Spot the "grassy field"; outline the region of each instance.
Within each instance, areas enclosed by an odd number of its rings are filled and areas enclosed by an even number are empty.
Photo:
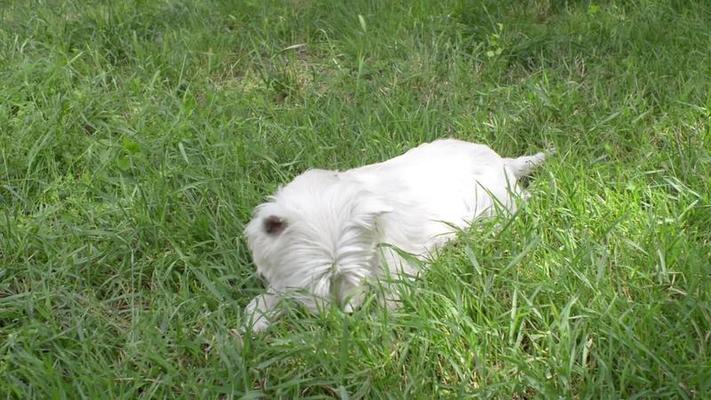
[[[710,398],[711,385],[711,2],[651,1],[588,2],[464,0],[366,1],[293,0],[289,1],[4,1],[0,2],[0,397],[5,398],[404,398],[417,399],[479,397],[502,399],[563,398]],[[309,167],[343,169],[390,158],[417,144],[441,137],[455,137],[488,144],[507,157],[555,145],[560,152],[530,182],[533,200],[513,218],[484,222],[461,235],[418,281],[405,288],[403,309],[388,313],[372,302],[350,317],[336,310],[313,317],[296,308],[264,335],[243,338],[236,334],[245,304],[261,290],[241,234],[252,208],[279,185]]]

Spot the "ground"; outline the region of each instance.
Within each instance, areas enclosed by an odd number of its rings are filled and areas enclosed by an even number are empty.
[[[464,398],[709,398],[711,388],[711,3],[664,0],[580,2],[467,0],[357,1],[304,0],[14,1],[0,2],[0,396],[7,398]],[[488,144],[505,157],[556,147],[559,151],[530,181],[531,201],[514,216],[485,221],[466,232],[438,258],[420,280],[404,286],[403,308],[389,313],[371,302],[352,316],[333,310],[319,317],[296,308],[266,334],[253,337],[237,334],[245,304],[262,290],[241,234],[253,208],[278,186],[309,167],[344,169],[390,158],[419,143],[442,137],[454,137]]]

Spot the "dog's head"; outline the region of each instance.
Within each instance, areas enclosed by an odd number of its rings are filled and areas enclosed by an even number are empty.
[[[253,218],[246,227],[247,241],[259,274],[267,281],[269,288],[275,291],[303,291],[321,300],[343,302],[348,294],[360,284],[362,279],[372,274],[378,258],[377,247],[379,241],[378,216],[392,210],[376,196],[364,189],[362,184],[333,171],[311,170],[304,173],[282,188],[266,202],[256,208]],[[312,309],[315,303],[304,298],[303,303]]]

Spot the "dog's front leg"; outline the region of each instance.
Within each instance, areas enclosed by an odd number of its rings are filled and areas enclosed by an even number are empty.
[[[379,303],[391,311],[400,309],[402,304],[400,292],[403,288],[401,284],[416,278],[419,274],[420,269],[424,267],[424,263],[416,256],[397,249],[393,247],[383,247],[380,252],[381,264],[382,270],[378,280],[378,284],[381,289],[381,296],[379,296]]]
[[[278,295],[267,293],[254,297],[245,308],[243,316],[246,330],[252,329],[252,332],[261,332],[267,329],[270,324],[279,317],[280,313],[276,306],[281,298]]]

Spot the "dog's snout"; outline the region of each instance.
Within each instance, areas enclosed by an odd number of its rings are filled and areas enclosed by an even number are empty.
[[[264,274],[258,271],[256,273],[257,278],[264,283],[268,283],[267,282],[266,278]]]

